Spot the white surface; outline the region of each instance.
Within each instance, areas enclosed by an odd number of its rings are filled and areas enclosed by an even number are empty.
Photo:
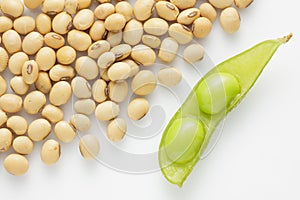
[[[0,183],[1,199],[60,199],[64,198],[89,199],[137,199],[150,200],[183,199],[192,200],[196,199],[213,200],[228,199],[232,200],[249,199],[264,200],[299,199],[300,159],[300,138],[299,129],[300,93],[299,64],[300,40],[299,11],[294,1],[256,0],[248,9],[241,11],[242,22],[240,31],[232,36],[224,33],[216,21],[212,32],[208,38],[201,42],[215,63],[221,62],[225,59],[250,47],[256,43],[266,39],[276,38],[293,32],[294,36],[288,45],[282,46],[275,55],[254,87],[245,100],[228,116],[221,139],[211,154],[204,160],[198,163],[182,189],[168,183],[159,172],[141,175],[132,175],[114,171],[93,161],[85,161],[80,157],[76,142],[62,146],[62,157],[57,165],[50,167],[45,166],[39,158],[37,146],[33,155],[29,156],[30,166],[29,173],[21,177],[14,177],[5,172],[4,168],[0,166]],[[3,161],[3,155],[0,153],[0,160]]]

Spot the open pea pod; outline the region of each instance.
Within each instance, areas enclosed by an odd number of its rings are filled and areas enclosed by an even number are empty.
[[[266,40],[243,52],[221,63],[208,72],[195,86],[186,100],[172,118],[166,128],[162,137],[159,149],[159,161],[162,173],[168,181],[181,187],[183,183],[191,172],[205,150],[217,126],[232,109],[238,105],[254,84],[266,65],[281,44],[288,42],[292,35],[274,40]]]

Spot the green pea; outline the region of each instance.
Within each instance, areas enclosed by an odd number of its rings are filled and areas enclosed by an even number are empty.
[[[169,122],[163,134],[159,148],[159,163],[163,174],[168,181],[181,187],[183,183],[189,175],[205,150],[209,143],[210,139],[218,125],[231,110],[236,107],[252,87],[275,52],[281,45],[289,41],[292,35],[283,38],[272,40],[266,40],[243,52],[221,63],[208,72],[195,86],[185,101]]]
[[[165,151],[169,158],[173,160],[177,163],[185,163],[193,159],[196,155],[200,148],[205,136],[205,131],[203,127],[202,123],[197,120],[190,118],[179,119],[175,120],[167,131],[167,135],[165,139]]]
[[[241,90],[240,85],[238,81],[235,77],[228,73],[216,73],[210,75],[204,80],[200,83],[196,93],[197,95],[199,106],[201,111],[205,112],[205,113],[213,115],[225,110],[228,105],[237,97]]]

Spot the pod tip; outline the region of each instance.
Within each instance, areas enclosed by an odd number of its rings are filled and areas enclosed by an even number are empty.
[[[284,37],[283,39],[284,43],[286,43],[292,38],[293,34],[294,33],[290,33],[290,34]]]

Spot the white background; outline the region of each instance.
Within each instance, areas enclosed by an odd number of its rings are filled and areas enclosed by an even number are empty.
[[[67,149],[67,153],[63,153],[60,161],[55,166],[47,167],[40,161],[37,149],[29,159],[31,165],[29,172],[21,177],[15,177],[8,174],[1,164],[0,171],[0,199],[60,199],[64,198],[89,199],[109,199],[177,200],[181,199],[192,200],[196,199],[209,200],[231,199],[229,200],[252,199],[259,200],[270,199],[275,200],[288,199],[292,200],[300,198],[299,188],[300,184],[300,135],[299,131],[300,95],[300,69],[299,65],[300,43],[299,9],[295,1],[289,0],[284,1],[272,0],[255,0],[251,6],[241,12],[242,21],[240,30],[234,35],[225,34],[220,27],[218,21],[214,22],[213,32],[204,40],[200,41],[214,62],[218,63],[242,51],[263,40],[281,37],[293,31],[294,36],[289,43],[281,47],[270,62],[260,78],[245,100],[228,116],[223,131],[222,137],[213,151],[206,159],[198,163],[182,189],[168,183],[159,172],[141,175],[131,175],[114,171],[93,161],[86,161],[81,158],[75,144],[65,144],[62,150]],[[0,159],[3,163],[3,157],[0,153]]]

